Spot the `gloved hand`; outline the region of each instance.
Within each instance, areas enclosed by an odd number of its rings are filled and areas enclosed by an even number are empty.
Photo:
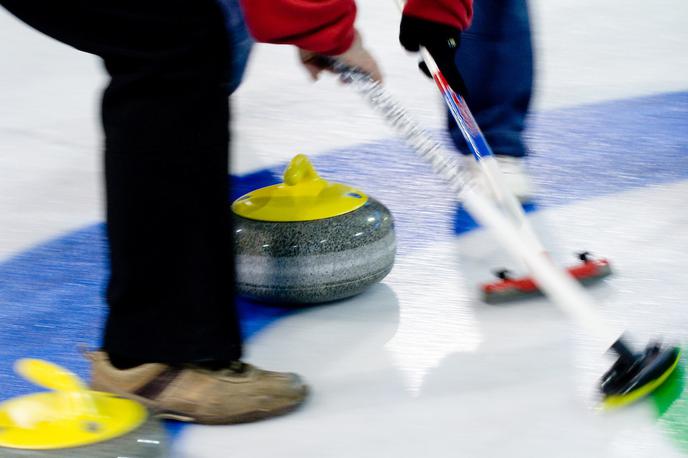
[[[455,62],[461,39],[461,30],[452,26],[404,14],[401,21],[399,38],[400,42],[405,49],[412,52],[418,52],[421,46],[425,47],[435,60],[445,78],[454,91],[464,96],[467,92],[465,84]],[[425,64],[421,62],[419,66],[428,77],[433,78]]]
[[[317,80],[320,74],[323,70],[327,70],[328,62],[328,57],[335,58],[352,67],[355,67],[369,74],[376,81],[382,81],[382,75],[376,61],[368,51],[363,46],[362,40],[358,32],[356,31],[354,42],[350,48],[345,52],[336,56],[323,56],[317,53],[310,51],[299,49],[299,57],[302,63],[310,74],[313,80]]]

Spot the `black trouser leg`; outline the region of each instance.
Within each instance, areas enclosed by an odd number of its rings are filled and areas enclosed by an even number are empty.
[[[241,352],[241,340],[233,297],[232,231],[228,198],[228,98],[223,88],[229,56],[222,15],[212,0],[81,1],[73,0],[0,0],[7,8],[34,27],[77,48],[101,56],[112,79],[104,94],[102,111],[105,136],[105,159],[108,237],[110,242],[111,276],[107,293],[109,312],[103,343],[104,350],[121,357],[140,361],[181,362],[237,359]]]

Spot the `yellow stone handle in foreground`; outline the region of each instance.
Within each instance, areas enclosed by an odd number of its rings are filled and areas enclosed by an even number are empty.
[[[79,377],[70,371],[62,367],[43,360],[33,359],[21,359],[15,363],[15,371],[26,379],[37,385],[56,391],[82,391],[87,389]]]
[[[72,372],[58,365],[40,359],[21,359],[15,363],[15,371],[26,379],[39,386],[61,393],[61,401],[59,405],[59,410],[49,409],[45,406],[41,409],[39,404],[28,404],[33,407],[28,409],[24,412],[15,412],[15,416],[24,419],[24,426],[60,416],[67,418],[82,417],[86,416],[96,418],[98,417],[98,410],[92,394],[78,376]]]
[[[17,373],[35,384],[56,391],[72,391],[86,390],[80,379],[72,373],[61,367],[43,360],[31,359],[21,359],[15,363],[14,368]],[[0,427],[5,428],[17,426],[29,428],[42,419],[45,420],[49,413],[40,403],[25,403],[17,405],[11,405],[0,414]]]
[[[21,359],[15,365],[15,370],[26,379],[38,385],[53,390],[10,399],[0,404],[0,447],[41,450],[68,448],[92,444],[108,440],[126,434],[141,425],[149,415],[144,407],[136,402],[105,393],[90,391],[78,376],[64,368],[46,361],[34,359]]]

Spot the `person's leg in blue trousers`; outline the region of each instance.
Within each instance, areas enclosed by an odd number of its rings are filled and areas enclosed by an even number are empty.
[[[457,65],[464,78],[468,91],[466,98],[469,107],[495,154],[522,158],[528,153],[521,137],[530,102],[533,82],[533,57],[527,0],[474,0],[474,18],[471,27],[463,34],[461,47],[457,55]],[[458,149],[465,154],[469,154],[464,139],[454,120],[449,116],[448,125],[451,136]]]

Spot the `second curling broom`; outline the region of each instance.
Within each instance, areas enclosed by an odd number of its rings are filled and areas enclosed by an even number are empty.
[[[614,342],[609,350],[617,355],[617,360],[610,370],[601,378],[599,387],[605,407],[617,407],[629,404],[653,392],[671,375],[678,365],[681,355],[680,349],[676,347],[664,347],[652,341],[642,352],[636,352],[624,336],[609,327],[599,313],[597,306],[581,286],[567,273],[555,266],[544,252],[540,243],[532,232],[524,234],[523,229],[501,211],[487,198],[474,190],[470,183],[469,173],[461,167],[455,154],[449,153],[410,117],[406,111],[385,89],[381,84],[362,72],[336,61],[329,61],[328,66],[353,88],[396,129],[419,156],[429,162],[435,172],[446,181],[457,194],[457,198],[476,221],[490,230],[505,250],[518,259],[522,259],[530,269],[539,289],[563,310],[576,319],[581,325],[607,342]],[[444,82],[445,96],[456,102],[457,116],[477,139],[487,144],[463,100],[446,82],[435,64],[436,81]],[[432,57],[421,47],[425,58],[432,64]]]

